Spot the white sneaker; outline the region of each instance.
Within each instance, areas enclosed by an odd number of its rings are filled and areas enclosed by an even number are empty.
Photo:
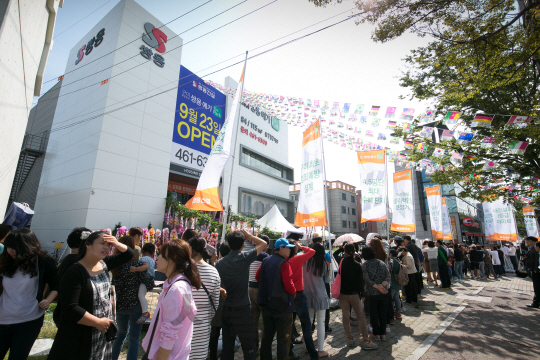
[[[369,332],[373,332],[372,326],[370,325],[368,325],[368,328]]]
[[[391,331],[391,329],[390,328],[386,328],[386,333],[390,333]]]

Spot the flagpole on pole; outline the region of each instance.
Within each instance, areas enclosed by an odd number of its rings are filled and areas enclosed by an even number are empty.
[[[324,185],[324,192],[325,202],[324,200],[325,208],[325,215],[327,223],[327,227],[329,235],[328,236],[328,249],[330,255],[332,252],[332,244],[330,236],[330,224],[328,210],[327,186],[327,185],[325,161],[324,142],[320,136],[322,155],[323,159]],[[323,225],[322,229],[323,235],[323,243],[324,245],[325,237],[325,230]],[[330,271],[330,279],[332,283],[333,281],[333,271]]]
[[[233,130],[236,124],[236,130],[231,154],[232,158],[232,163],[227,193],[226,194],[226,198],[223,214],[223,226],[222,230],[221,243],[223,243],[225,238],[226,228],[231,187],[232,187],[232,177],[234,166],[235,157],[237,140],[239,129],[238,130],[239,122],[240,112],[242,104],[241,103],[242,99],[245,80],[245,74],[247,62],[248,55],[248,51],[246,51],[244,66],[241,78],[241,83],[238,104],[238,108],[235,121],[232,125],[233,125]]]

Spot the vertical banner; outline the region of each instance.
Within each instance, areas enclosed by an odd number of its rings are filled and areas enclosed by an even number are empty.
[[[483,201],[482,205],[483,209],[484,217],[484,227],[485,237],[486,241],[494,241],[495,228],[494,221],[495,223],[493,212],[492,214],[492,209],[491,204],[493,204],[486,201]]]
[[[493,235],[488,238],[488,234],[486,232],[486,239],[493,241],[517,241],[516,227],[511,207],[503,202],[503,198],[499,197],[498,199],[488,204],[487,207],[490,217],[493,223],[493,229],[489,231],[493,231]],[[483,204],[484,209],[486,209],[486,200]],[[483,214],[486,218],[486,213]]]
[[[443,240],[453,240],[451,224],[445,197],[442,197],[442,202],[441,206],[442,214],[443,236]]]
[[[441,185],[436,186],[430,187],[425,188],[428,204],[430,215],[430,220],[432,232],[432,236],[433,240],[443,240],[443,230],[442,207],[442,202]]]
[[[390,230],[400,232],[415,232],[415,217],[412,192],[412,170],[408,169],[393,174],[394,201],[392,205],[392,221]]]
[[[303,133],[302,142],[302,148],[301,185],[299,201],[294,225],[302,227],[327,226],[327,221],[325,209],[325,203],[324,184],[325,180],[323,162],[321,131],[319,119]]]
[[[535,215],[534,208],[529,206],[523,208],[524,220],[526,228],[527,234],[527,236],[539,237],[539,233],[537,221]]]
[[[369,221],[380,221],[387,220],[386,191],[386,173],[385,150],[377,150],[373,151],[363,151],[357,152],[361,183],[362,211],[361,223]]]
[[[223,211],[223,207],[220,200],[218,190],[221,175],[232,151],[232,142],[235,122],[239,108],[240,97],[242,91],[237,91],[234,97],[231,109],[219,133],[200,178],[194,196],[186,203],[186,207],[192,210],[209,211]],[[238,89],[242,89],[244,69],[239,82]]]

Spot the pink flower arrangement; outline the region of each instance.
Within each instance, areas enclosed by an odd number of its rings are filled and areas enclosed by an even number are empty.
[[[169,240],[169,230],[168,228],[164,228],[163,230],[162,237],[162,243],[168,242]]]
[[[176,230],[172,230],[171,233],[171,240],[178,240],[178,235]]]

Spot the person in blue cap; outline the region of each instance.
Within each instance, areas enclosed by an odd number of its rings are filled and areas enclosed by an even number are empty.
[[[258,302],[262,309],[263,325],[263,337],[261,342],[260,355],[261,360],[272,360],[272,342],[275,334],[277,331],[277,360],[286,359],[289,351],[291,340],[292,314],[294,311],[294,298],[296,291],[293,281],[291,268],[287,260],[290,257],[291,249],[296,246],[291,244],[285,239],[281,238],[274,243],[274,254],[264,259],[259,269],[256,274],[256,279],[259,283],[259,289]]]

